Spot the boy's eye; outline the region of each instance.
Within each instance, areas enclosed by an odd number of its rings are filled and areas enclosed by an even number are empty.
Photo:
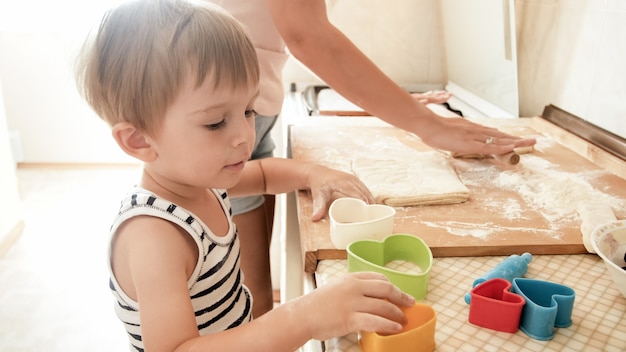
[[[206,125],[206,128],[210,130],[217,130],[224,126],[226,122],[224,121],[226,120],[221,120],[220,122],[213,124]]]
[[[254,109],[249,109],[251,110],[246,110],[245,112],[245,116],[248,117],[256,117],[257,113]]]

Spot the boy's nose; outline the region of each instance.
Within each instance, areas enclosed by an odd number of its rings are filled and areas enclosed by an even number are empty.
[[[250,149],[254,146],[256,137],[255,126],[254,118],[247,118],[246,119],[244,115],[242,119],[238,119],[239,123],[235,127],[237,145],[244,144],[244,143],[249,145]]]

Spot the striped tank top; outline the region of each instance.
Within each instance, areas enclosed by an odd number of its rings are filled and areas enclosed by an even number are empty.
[[[229,231],[226,236],[214,236],[208,227],[192,214],[184,209],[141,188],[135,188],[123,198],[118,214],[111,228],[111,239],[123,222],[135,216],[145,215],[159,217],[175,224],[187,231],[197,244],[199,256],[193,273],[188,281],[189,294],[194,310],[198,329],[201,335],[222,331],[245,323],[251,320],[252,298],[247,288],[243,284],[243,278],[239,263],[240,250],[237,232],[231,218],[230,202],[225,190],[213,190],[217,196],[224,211],[228,215]],[[115,313],[123,323],[127,331],[132,351],[143,351],[140,317],[138,303],[127,296],[120,288],[115,278],[109,260],[110,288],[116,300],[115,305]]]

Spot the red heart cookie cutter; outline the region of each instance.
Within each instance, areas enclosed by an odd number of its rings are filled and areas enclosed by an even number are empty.
[[[519,328],[522,309],[526,302],[523,297],[510,291],[512,284],[508,281],[501,278],[493,278],[482,283],[474,287],[470,293],[471,296],[469,318],[470,323],[483,327],[504,332],[515,333]]]

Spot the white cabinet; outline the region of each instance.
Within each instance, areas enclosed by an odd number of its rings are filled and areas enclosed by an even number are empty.
[[[453,93],[459,105],[471,101],[478,111],[468,115],[483,115],[487,117],[518,117],[519,113],[515,26],[515,17],[513,0],[444,0],[440,2],[446,55],[446,63],[448,75],[448,83],[446,89]],[[468,112],[468,107],[460,106],[460,110]]]

